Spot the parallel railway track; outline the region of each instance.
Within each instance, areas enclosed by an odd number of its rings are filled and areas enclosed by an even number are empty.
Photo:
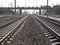
[[[60,22],[56,20],[50,18],[42,17],[40,17],[48,21],[49,22],[50,22],[56,25],[60,26]]]
[[[11,16],[9,17],[1,17],[0,20],[0,28],[1,28],[14,22],[24,17],[25,16],[17,17]]]
[[[1,32],[1,30],[4,32],[6,31],[6,33],[0,33],[0,45],[3,45],[5,41],[7,41],[8,38],[10,38],[17,30],[19,28],[19,26],[21,26],[21,25],[25,20],[28,17],[26,16],[20,19],[20,20],[15,20],[15,22],[16,24],[14,25],[15,26],[10,29],[9,31],[7,28],[6,30],[2,30],[2,29],[5,29],[3,28],[4,26],[2,26],[2,28],[0,31]],[[13,26],[12,23],[11,26]],[[8,27],[6,27],[6,25],[5,26],[6,28]],[[7,25],[8,26],[8,25]],[[2,35],[3,34],[3,35]]]
[[[59,21],[47,18],[47,22],[48,21],[57,25],[60,26],[60,22]]]
[[[49,41],[53,42],[52,45],[60,45],[60,33],[58,32],[59,30],[57,32],[57,28],[56,30],[50,27],[47,23],[48,22],[50,24],[51,23],[58,27],[60,26],[60,23],[56,21],[51,20],[53,19],[47,19],[46,17],[46,19],[43,17],[35,16],[36,20],[41,24],[41,29],[45,32],[46,36],[51,40]],[[43,22],[46,21],[47,21],[47,22]],[[44,19],[43,20],[43,18],[44,18]]]

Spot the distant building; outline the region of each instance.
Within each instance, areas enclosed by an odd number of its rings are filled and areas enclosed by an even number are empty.
[[[54,9],[54,13],[58,15],[60,15],[60,5],[56,5],[52,8]]]

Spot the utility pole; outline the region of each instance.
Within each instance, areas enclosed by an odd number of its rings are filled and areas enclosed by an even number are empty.
[[[25,8],[26,6],[26,0],[25,1]],[[25,14],[26,16],[26,12],[27,12],[25,9]]]
[[[15,15],[16,13],[16,0],[14,0],[15,5],[14,3],[15,7]]]
[[[47,0],[47,13],[48,11],[48,5],[49,1]]]
[[[47,19],[48,17],[48,8],[49,0],[47,0]]]
[[[36,16],[37,14],[37,9],[36,10]],[[38,7],[36,4],[36,8]]]

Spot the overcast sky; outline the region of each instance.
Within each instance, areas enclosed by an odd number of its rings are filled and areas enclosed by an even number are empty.
[[[23,7],[27,6],[26,7],[30,6],[30,7],[34,6],[34,7],[38,6],[39,7],[42,5],[46,5],[46,1],[48,0],[17,0],[17,6]],[[13,6],[14,6],[14,0],[0,0],[0,7],[3,7],[1,6],[5,7],[6,5],[6,7],[11,6],[11,1]],[[49,0],[49,5],[53,6],[52,5],[60,4],[60,0]]]

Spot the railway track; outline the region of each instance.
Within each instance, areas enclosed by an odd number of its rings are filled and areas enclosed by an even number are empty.
[[[35,20],[33,16],[28,16],[26,20],[24,22],[26,23],[23,23],[17,30],[19,31],[17,33],[12,35],[3,45],[50,45],[51,44],[47,38],[46,37],[42,30],[41,31],[40,27],[36,21],[35,22],[36,18]],[[22,29],[20,28],[22,27]],[[22,25],[23,25],[24,26],[22,26]]]
[[[60,22],[56,20],[54,20],[47,18],[47,22],[48,21],[57,25],[60,26]]]
[[[44,17],[40,17],[48,21],[49,22],[50,22],[56,25],[60,26],[60,22],[56,20]]]
[[[14,23],[7,25],[5,25],[5,28],[3,25],[1,29],[0,27],[0,45],[3,45],[5,42],[6,41],[16,32],[19,27],[20,25],[21,27],[21,25],[25,20],[27,17],[28,16],[26,16],[22,18],[18,20],[17,19]]]
[[[2,28],[2,27],[12,23],[24,17],[24,16],[17,17],[15,16],[10,16],[8,17],[1,17],[0,20],[0,28]]]
[[[44,32],[47,38],[50,39],[51,43],[52,41],[52,45],[60,45],[60,32],[59,34],[60,29],[59,25],[57,21],[52,21],[54,20],[48,19],[46,17],[46,19],[43,17],[35,16],[35,18],[39,23],[41,28]]]
[[[28,44],[32,44],[32,45],[34,44],[35,45],[38,44],[39,45],[38,43],[42,44],[45,43],[45,45],[46,45],[47,42],[47,45],[48,45],[48,42],[53,44],[52,45],[60,45],[60,39],[59,40],[60,36],[59,36],[60,34],[58,32],[60,28],[58,29],[59,26],[58,25],[51,22],[46,19],[46,20],[44,20],[45,18],[42,18],[37,16],[29,16],[30,17],[26,16],[22,18],[20,20],[18,20],[13,23],[4,27],[5,27],[0,29],[0,45],[6,45],[6,43],[8,43],[7,45],[13,45],[13,44],[15,41],[18,41],[15,45],[18,44],[19,45],[21,44],[21,45],[27,44],[28,45]],[[21,32],[20,32],[20,28],[22,28],[22,26],[21,26],[25,22],[25,24],[23,25],[24,26],[24,29],[21,30]],[[11,44],[9,40],[13,40],[13,42],[11,41]],[[57,29],[56,30],[54,29],[56,27]],[[44,40],[46,40],[46,44]],[[25,20],[27,18],[27,21]],[[54,26],[54,28],[51,27]],[[40,39],[40,40],[37,40],[37,39]],[[20,40],[21,42],[19,43]],[[16,36],[14,37],[14,35]],[[32,41],[34,41],[33,43]],[[14,38],[14,39],[11,38]],[[49,39],[49,40],[46,39]],[[35,21],[37,21],[35,22]],[[41,26],[39,27],[39,26]],[[40,28],[42,28],[40,29]],[[58,31],[57,30],[58,29]],[[23,31],[25,31],[23,32]],[[18,34],[16,35],[16,34]],[[24,38],[24,37],[26,37]],[[27,40],[27,39],[29,39]],[[24,41],[26,41],[24,42]],[[7,42],[5,43],[5,42]],[[27,17],[28,17],[28,18]],[[26,22],[25,21],[26,21]],[[50,24],[51,24],[51,25]],[[19,30],[19,31],[18,30]],[[18,32],[17,32],[18,31]],[[22,34],[21,34],[22,33]],[[25,33],[25,34],[24,33]],[[30,37],[29,37],[30,36]],[[40,36],[40,37],[39,37]],[[41,37],[42,36],[42,37]],[[47,38],[46,38],[47,37]],[[17,39],[18,38],[18,39]],[[27,42],[28,41],[28,42]],[[50,42],[49,42],[50,41]]]

